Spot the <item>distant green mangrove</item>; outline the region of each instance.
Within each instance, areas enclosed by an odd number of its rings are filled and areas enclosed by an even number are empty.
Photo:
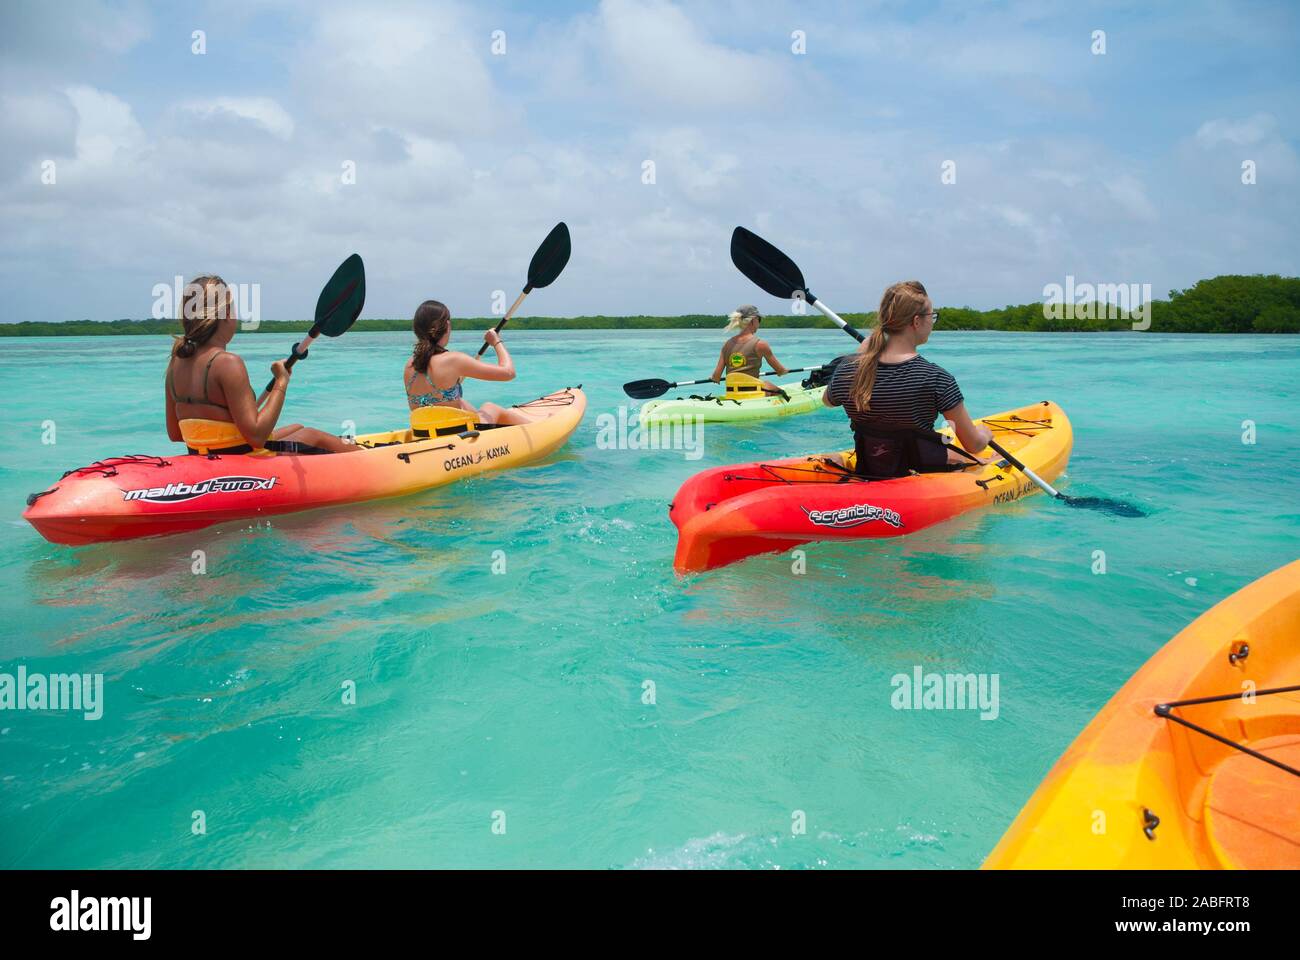
[[[1169,299],[1150,301],[1147,333],[1300,333],[1300,278],[1275,275],[1225,275],[1200,281],[1188,289],[1171,291]],[[1090,301],[1072,304],[1072,309],[1051,311],[1041,301],[984,310],[939,304],[941,329],[1028,332],[1130,332],[1145,325],[1141,316],[1105,303]],[[627,316],[523,317],[510,321],[514,330],[647,329],[719,329],[725,321],[720,314],[692,314],[672,317],[639,315]],[[179,323],[169,319],[122,319],[113,321],[30,321],[0,324],[0,336],[36,336],[160,335],[178,333]],[[802,316],[776,312],[763,319],[768,328],[832,328],[831,322],[812,310]],[[361,319],[352,329],[362,331],[410,331],[410,319]],[[307,320],[263,320],[253,332],[266,333],[302,332],[310,327]],[[457,327],[467,330],[483,330],[499,321],[499,317],[457,318]],[[871,326],[875,313],[841,313],[845,320],[858,327]]]

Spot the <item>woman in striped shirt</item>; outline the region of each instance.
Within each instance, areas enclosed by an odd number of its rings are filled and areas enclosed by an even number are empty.
[[[874,328],[855,354],[840,359],[822,401],[828,406],[843,406],[851,421],[855,439],[857,474],[877,478],[904,476],[911,472],[938,472],[972,462],[947,448],[934,426],[941,413],[952,426],[963,449],[974,455],[986,448],[992,433],[984,424],[976,425],[967,412],[961,390],[950,372],[920,356],[916,349],[927,341],[939,316],[920,281],[907,281],[892,285],[883,294]]]

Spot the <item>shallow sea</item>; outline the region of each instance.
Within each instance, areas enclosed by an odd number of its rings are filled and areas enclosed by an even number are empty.
[[[716,353],[715,331],[569,331],[509,336],[521,377],[509,385],[470,384],[470,401],[520,402],[560,386],[583,383],[591,406],[569,445],[542,464],[403,499],[227,526],[170,538],[71,549],[46,543],[20,517],[25,497],[70,468],[113,453],[172,452],[161,417],[165,338],[0,339],[0,378],[12,439],[0,454],[0,669],[104,674],[104,716],[0,710],[0,867],[582,866],[587,867],[977,867],[1067,743],[1146,657],[1208,606],[1300,554],[1300,446],[1294,426],[1300,398],[1300,337],[938,334],[925,354],[955,373],[975,414],[1053,398],[1071,415],[1076,443],[1063,490],[1131,499],[1150,516],[1119,520],[1034,497],[888,542],[808,546],[806,573],[793,574],[790,556],[770,555],[684,580],[673,574],[668,502],[685,478],[709,465],[841,448],[852,442],[838,410],[760,424],[708,428],[700,460],[679,452],[601,449],[596,420],[628,403],[619,386],[632,378],[707,376]],[[359,333],[315,347],[292,381],[285,417],[338,432],[348,419],[362,432],[398,426],[406,416],[399,378],[409,336]],[[894,710],[891,677],[922,671],[998,676],[996,720],[972,710]],[[787,366],[817,363],[853,346],[835,331],[772,330],[766,334]],[[244,334],[233,344],[258,375],[289,346],[277,336]],[[207,574],[192,574],[191,550],[207,551]],[[493,551],[504,551],[506,574],[492,573]],[[346,681],[356,682],[356,705],[341,702]]]

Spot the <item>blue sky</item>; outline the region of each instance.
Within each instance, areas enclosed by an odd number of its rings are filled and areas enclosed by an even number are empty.
[[[1217,273],[1298,272],[1300,7],[1293,3],[819,3],[620,0],[586,3],[148,3],[98,2],[0,4],[0,283],[5,321],[148,316],[154,284],[207,271],[260,286],[264,319],[305,318],[334,265],[355,250],[367,260],[367,316],[406,317],[427,296],[445,300],[456,315],[487,315],[496,289],[513,299],[533,249],[557,219],[570,223],[575,255],[562,279],[529,299],[525,314],[726,312],[745,301],[772,312],[787,309],[748,284],[728,262],[730,229],[744,223],[794,255],[820,298],[842,311],[871,310],[886,284],[921,278],[939,305],[994,306],[1040,299],[1044,285],[1066,281],[1150,284],[1156,297]],[[205,30],[207,53],[191,53],[192,31]],[[1092,31],[1105,30],[1106,54],[1092,54]],[[1241,184],[1241,163],[1255,163],[1257,184]],[[343,162],[356,163],[356,184],[341,183]],[[505,31],[506,54],[491,52],[494,30]],[[806,54],[792,53],[792,31],[804,31]],[[940,183],[943,162],[956,164],[956,183]],[[54,161],[55,184],[40,182],[43,162]],[[654,161],[655,183],[641,182],[644,162]]]

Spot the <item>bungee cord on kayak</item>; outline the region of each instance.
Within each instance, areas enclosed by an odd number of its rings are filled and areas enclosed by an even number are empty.
[[[1200,734],[1300,778],[1300,769],[1221,735],[1174,712],[1175,709],[1191,706],[1238,701],[1242,700],[1242,692],[1174,701],[1157,704],[1153,709],[1157,716],[1179,724]],[[1252,691],[1251,696],[1260,697],[1300,692],[1300,685]]]

